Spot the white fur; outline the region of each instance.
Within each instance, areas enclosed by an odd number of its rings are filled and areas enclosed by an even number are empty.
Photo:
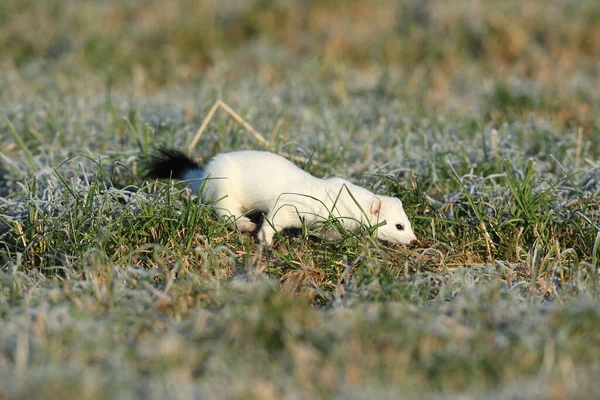
[[[376,195],[367,190],[341,178],[319,179],[304,171],[286,159],[273,153],[257,151],[238,151],[216,155],[208,164],[205,171],[191,170],[185,174],[184,180],[189,180],[189,186],[194,193],[199,193],[203,185],[202,197],[203,201],[216,203],[218,218],[235,218],[237,227],[242,231],[253,231],[257,226],[244,214],[254,211],[265,212],[265,219],[258,234],[261,241],[270,245],[276,232],[286,228],[302,226],[302,218],[309,226],[325,222],[332,215],[348,230],[356,230],[363,224],[375,225],[385,223],[377,228],[376,233],[379,239],[402,244],[408,244],[417,240],[399,199],[387,196]],[[323,229],[322,233],[329,237],[340,236],[335,229]],[[398,223],[402,225],[403,231],[397,228]]]

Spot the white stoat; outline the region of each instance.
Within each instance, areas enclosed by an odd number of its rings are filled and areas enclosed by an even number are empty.
[[[270,245],[276,232],[286,228],[301,227],[303,220],[310,226],[334,216],[347,230],[356,230],[363,224],[377,225],[376,234],[379,239],[400,244],[410,244],[417,240],[402,204],[397,198],[375,194],[346,180],[337,177],[322,179],[313,176],[277,154],[261,151],[237,151],[214,156],[203,171],[196,162],[180,151],[167,149],[162,149],[148,159],[146,166],[147,178],[169,178],[186,180],[193,193],[198,194],[201,190],[202,202],[216,202],[216,213],[219,218],[233,218],[240,231],[254,231],[258,226],[247,217],[248,213],[260,212],[266,215],[257,235],[262,242]],[[340,237],[336,230],[331,228],[323,232],[328,237]]]

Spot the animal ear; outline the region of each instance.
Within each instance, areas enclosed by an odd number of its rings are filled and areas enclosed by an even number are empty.
[[[380,199],[375,199],[372,203],[370,208],[370,212],[372,216],[379,216],[381,210],[381,206],[382,204]]]

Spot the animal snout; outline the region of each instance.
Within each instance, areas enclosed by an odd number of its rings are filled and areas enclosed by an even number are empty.
[[[409,243],[411,245],[415,245],[419,243],[419,241],[416,237],[415,235],[413,238],[412,237]]]

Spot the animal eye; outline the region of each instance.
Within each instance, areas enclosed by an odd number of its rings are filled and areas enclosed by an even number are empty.
[[[404,225],[402,224],[396,224],[395,226],[398,230],[403,231],[404,229]]]

